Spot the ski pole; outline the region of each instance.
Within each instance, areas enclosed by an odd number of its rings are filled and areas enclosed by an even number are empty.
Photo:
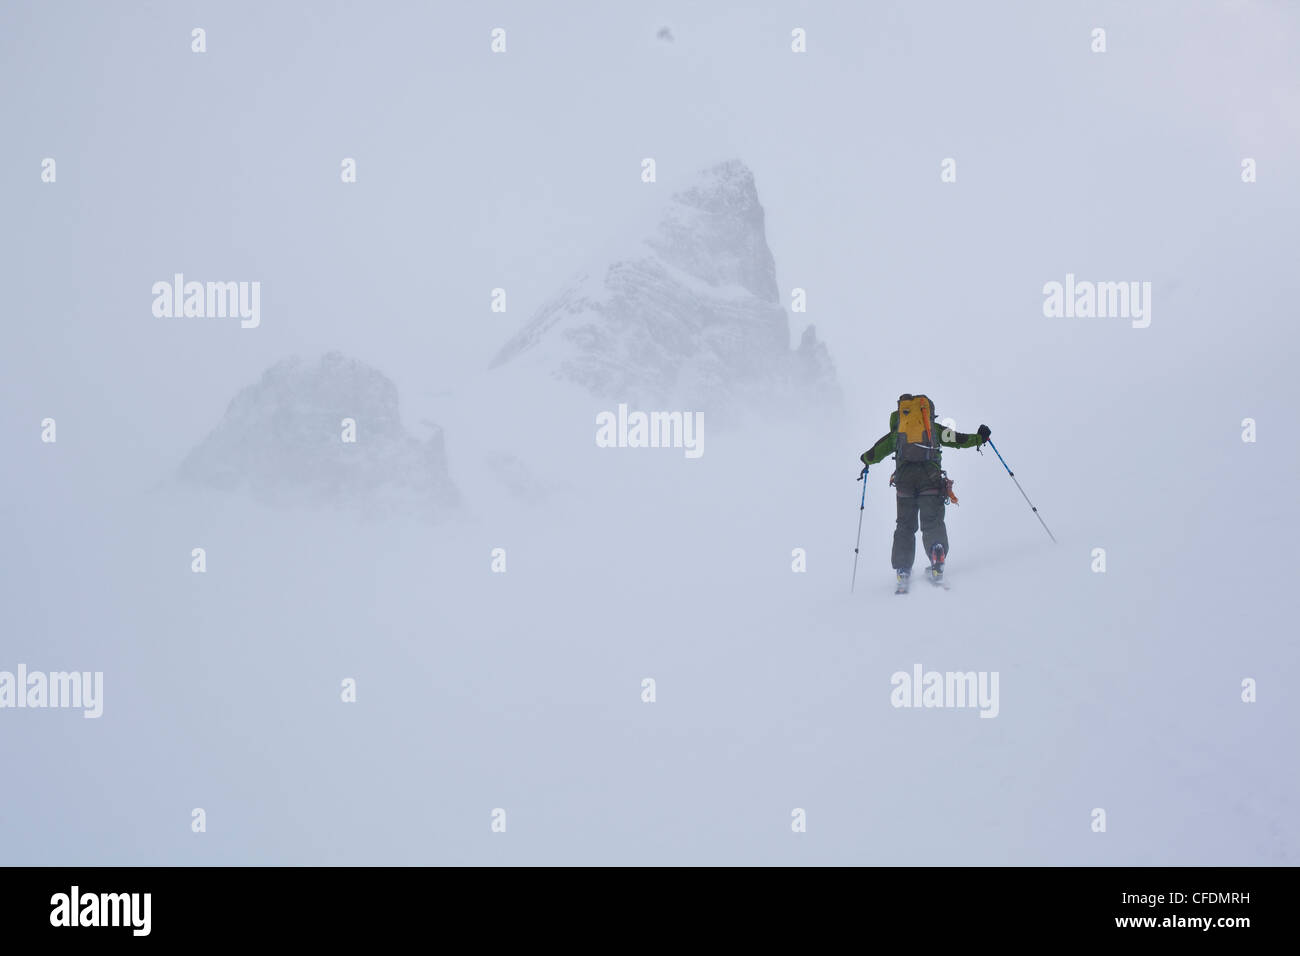
[[[997,455],[1019,490],[1045,529],[1054,543],[1056,543],[1055,537],[1047,527],[1037,509],[1028,498],[1028,496],[1015,478],[1014,473],[1009,467],[990,439],[987,439],[987,442]]]
[[[851,586],[851,593],[854,591],[855,584],[861,533],[863,517],[865,506],[866,483],[865,479],[868,472],[868,467],[864,466],[858,480],[863,482],[862,498],[860,506],[860,513],[859,524],[855,549],[855,556]]]

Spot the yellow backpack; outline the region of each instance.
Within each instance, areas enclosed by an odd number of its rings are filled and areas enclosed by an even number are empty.
[[[895,449],[898,460],[904,462],[931,461],[939,458],[939,441],[934,429],[935,413],[932,401],[925,395],[902,394],[898,403]]]

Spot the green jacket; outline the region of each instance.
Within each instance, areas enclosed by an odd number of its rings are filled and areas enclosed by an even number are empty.
[[[898,411],[893,411],[890,417],[890,431],[876,442],[873,446],[861,455],[861,460],[867,465],[877,464],[895,451],[898,423]],[[959,448],[979,447],[984,441],[979,434],[969,434],[957,432],[942,427],[939,431],[940,445]],[[933,461],[937,464],[942,459],[940,450]]]

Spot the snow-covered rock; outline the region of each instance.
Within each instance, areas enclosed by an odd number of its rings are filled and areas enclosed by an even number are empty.
[[[628,254],[575,277],[502,347],[491,363],[493,368],[528,366],[583,388],[594,397],[644,408],[700,410],[723,422],[755,416],[788,418],[838,414],[841,399],[830,357],[810,325],[797,349],[790,349],[789,321],[778,292],[774,259],[766,239],[765,217],[750,169],[734,159],[702,172],[693,185],[672,197],[653,232]]]
[[[441,429],[425,441],[412,436],[401,424],[397,387],[377,369],[332,351],[313,364],[295,358],[279,362],[264,372],[260,381],[240,391],[231,402],[221,422],[182,462],[178,475],[181,482],[244,494],[274,506],[298,505],[355,508],[367,513],[414,512],[436,515],[456,505],[460,496],[449,477]],[[344,419],[355,421],[355,442],[344,441]]]

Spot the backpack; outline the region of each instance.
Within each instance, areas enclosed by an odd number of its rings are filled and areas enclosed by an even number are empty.
[[[898,402],[895,450],[899,462],[924,462],[938,459],[940,454],[938,437],[935,432],[935,414],[933,402],[925,395],[902,394]]]

